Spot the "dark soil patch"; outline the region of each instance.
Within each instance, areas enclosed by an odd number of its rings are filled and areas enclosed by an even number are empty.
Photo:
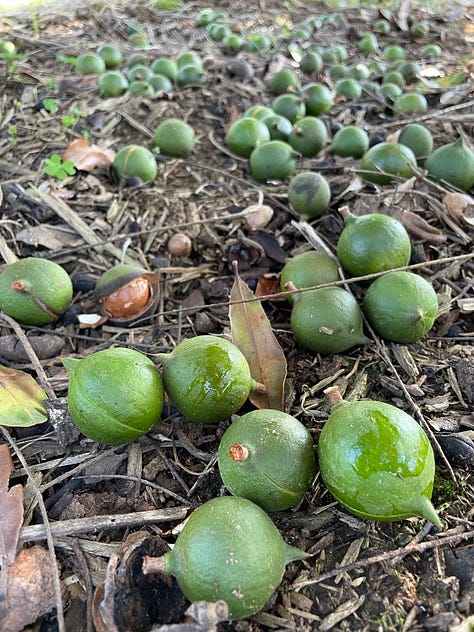
[[[254,77],[241,81],[228,68],[233,58],[194,24],[202,2],[174,12],[140,6],[78,9],[71,17],[44,14],[37,22],[4,20],[0,35],[14,40],[25,59],[0,64],[3,81],[0,87],[0,250],[3,257],[44,256],[64,266],[76,284],[73,304],[62,319],[45,328],[22,327],[29,338],[39,337],[45,347],[36,351],[53,394],[50,423],[11,431],[12,444],[23,456],[42,495],[51,525],[64,520],[55,548],[63,589],[65,630],[90,630],[103,593],[92,594],[107,579],[106,589],[116,594],[115,618],[119,631],[135,632],[182,620],[186,604],[173,582],[146,583],[140,571],[140,556],[164,550],[176,538],[172,530],[191,508],[225,492],[215,463],[218,441],[230,421],[215,426],[192,424],[168,407],[160,428],[127,447],[101,447],[78,434],[66,413],[68,378],[60,357],[82,357],[110,346],[127,346],[149,354],[170,350],[182,339],[199,334],[229,334],[228,296],[233,280],[232,260],[251,289],[274,292],[285,258],[312,247],[318,238],[333,252],[343,224],[337,208],[348,204],[354,213],[384,212],[403,219],[411,235],[415,268],[434,284],[441,306],[435,326],[421,341],[403,347],[378,340],[340,355],[317,356],[295,345],[290,329],[290,308],[285,302],[264,300],[264,307],[288,360],[287,411],[305,423],[316,441],[329,409],[322,390],[336,384],[346,398],[379,398],[418,415],[433,434],[449,436],[445,453],[437,451],[437,475],[433,499],[445,526],[442,533],[416,519],[380,524],[355,518],[335,503],[318,477],[298,508],[272,515],[285,540],[313,554],[307,561],[291,563],[277,593],[262,612],[242,622],[219,624],[218,630],[256,631],[261,630],[451,630],[473,615],[473,500],[472,453],[462,459],[452,436],[473,431],[472,260],[472,226],[447,213],[443,189],[420,177],[409,186],[376,188],[357,179],[354,160],[336,158],[327,151],[298,163],[298,170],[317,170],[328,178],[333,195],[329,210],[306,225],[287,204],[287,182],[259,185],[251,177],[247,163],[226,150],[225,129],[251,105],[271,102],[265,79],[276,67],[297,65],[291,57],[291,30],[309,17],[308,3],[295,3],[289,13],[285,3],[236,3],[222,7],[245,32],[284,32],[275,51],[240,55],[252,65]],[[127,57],[137,51],[127,39],[134,22],[142,24],[151,44],[143,50],[152,59],[194,49],[204,56],[208,81],[201,87],[182,87],[158,98],[124,97],[104,101],[56,55],[75,56],[107,42],[117,43]],[[105,168],[79,173],[59,183],[43,173],[44,160],[84,135],[103,148],[119,149],[130,142],[148,146],[157,123],[170,116],[186,120],[195,129],[199,143],[186,161],[158,156],[159,174],[154,186],[119,186]],[[106,324],[95,329],[79,326],[78,315],[97,312],[93,291],[96,279],[122,255],[160,274],[160,300],[156,314],[130,327]],[[420,118],[440,144],[473,136],[472,78],[468,75],[463,85],[427,93],[431,111]],[[416,15],[430,21],[429,41],[440,43],[445,52],[441,63],[425,64],[450,72],[470,64],[472,25],[460,9],[450,14]],[[376,143],[397,131],[402,124],[380,100],[369,94],[355,103],[339,100],[325,120],[332,135],[340,126],[358,122]],[[323,47],[342,42],[356,61],[358,37],[379,17],[375,9],[345,9],[341,18],[311,36]],[[0,364],[38,375],[30,353],[21,359],[17,332],[6,324],[1,328]],[[242,220],[243,211],[260,200],[275,210],[267,226],[252,231]],[[184,257],[170,255],[166,242],[178,231],[192,239],[192,252]],[[421,47],[393,25],[383,43],[399,43],[414,56]],[[34,629],[53,632],[58,626],[54,610],[39,621]],[[101,246],[93,248],[73,219],[78,218],[93,230]],[[31,527],[44,521],[35,501],[26,517]],[[16,455],[13,482],[29,482]],[[119,514],[128,516],[112,529],[98,519]],[[89,518],[86,532],[75,531],[72,520]],[[56,100],[58,113],[48,113],[43,104],[48,97]],[[164,510],[161,522],[137,512]],[[29,546],[36,539],[26,529],[22,545]],[[311,13],[336,13],[315,3]],[[352,283],[354,295],[361,297],[365,286]],[[58,213],[61,200],[70,208],[66,215]],[[107,564],[121,555],[119,570]],[[76,119],[69,127],[64,124],[64,114]],[[397,549],[414,546],[409,555]]]

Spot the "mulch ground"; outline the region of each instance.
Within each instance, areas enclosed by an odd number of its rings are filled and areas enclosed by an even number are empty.
[[[101,446],[81,436],[67,415],[68,378],[61,357],[81,358],[112,345],[130,347],[149,354],[172,350],[180,340],[200,334],[230,334],[228,297],[233,281],[232,261],[237,260],[241,276],[253,291],[266,296],[277,291],[279,274],[287,258],[322,243],[333,252],[344,223],[337,209],[348,204],[353,213],[382,212],[401,218],[411,235],[415,269],[434,284],[441,310],[432,330],[420,341],[403,347],[374,337],[368,344],[338,355],[316,355],[296,345],[290,330],[290,306],[284,301],[263,300],[264,308],[287,359],[286,410],[305,424],[316,441],[329,410],[323,390],[336,384],[346,399],[372,398],[386,401],[410,412],[440,441],[436,447],[437,470],[433,500],[444,522],[441,531],[416,519],[378,524],[352,516],[333,500],[318,477],[298,507],[271,515],[286,540],[312,554],[307,560],[290,564],[280,587],[263,611],[245,621],[216,623],[215,612],[206,613],[204,626],[177,630],[321,630],[467,630],[474,617],[473,481],[473,374],[472,197],[460,217],[445,206],[446,189],[420,176],[398,186],[377,188],[358,179],[355,160],[338,158],[326,151],[298,163],[298,170],[316,170],[326,176],[333,192],[330,207],[323,215],[306,223],[287,205],[287,182],[262,185],[251,179],[247,163],[226,150],[225,129],[251,105],[272,101],[265,80],[279,66],[296,67],[290,32],[311,14],[336,13],[315,3],[254,3],[220,3],[243,32],[281,32],[274,52],[241,53],[254,70],[251,78],[236,77],[234,61],[194,23],[203,4],[196,2],[170,12],[146,6],[87,7],[66,17],[47,13],[36,18],[3,18],[0,36],[12,38],[25,58],[0,64],[0,251],[5,261],[31,256],[45,257],[63,265],[74,281],[73,305],[61,319],[46,327],[21,327],[3,320],[0,341],[0,364],[30,373],[48,390],[50,421],[36,427],[3,429],[3,441],[11,447],[15,468],[11,481],[25,485],[26,509],[20,541],[24,548],[49,551],[39,568],[48,568],[54,555],[56,567],[39,601],[48,602],[31,630],[114,630],[136,632],[183,621],[188,604],[173,582],[142,577],[140,557],[161,552],[176,539],[174,529],[194,507],[225,492],[215,460],[219,439],[231,421],[214,426],[191,423],[167,406],[159,429],[128,446]],[[201,87],[183,87],[155,98],[125,96],[107,100],[99,99],[95,84],[77,76],[67,60],[108,41],[119,45],[126,57],[139,50],[130,44],[129,33],[136,21],[143,25],[149,44],[143,51],[152,59],[194,49],[204,57],[208,81]],[[199,140],[189,159],[181,160],[158,156],[159,174],[154,185],[119,186],[106,168],[82,171],[61,181],[44,175],[44,161],[54,153],[62,154],[72,140],[86,136],[103,149],[117,150],[131,142],[148,146],[158,122],[172,116],[188,121]],[[108,322],[94,329],[80,324],[83,315],[98,313],[93,289],[98,276],[124,258],[160,273],[158,306],[155,314],[129,327]],[[473,79],[468,73],[462,84],[428,92],[429,112],[416,119],[431,129],[436,145],[474,136]],[[429,42],[440,43],[445,53],[428,80],[470,66],[473,25],[464,11],[452,8],[444,14],[415,14],[430,22]],[[404,123],[371,94],[354,103],[338,99],[326,122],[332,135],[341,126],[356,122],[366,129],[375,143],[397,132]],[[321,47],[343,42],[356,62],[358,37],[380,16],[372,9],[347,9],[313,36]],[[269,223],[252,229],[244,220],[247,207],[264,202],[275,211]],[[394,23],[383,43],[401,43],[413,57],[424,43],[413,42]],[[168,239],[178,231],[191,238],[192,252],[183,256],[169,254]],[[18,631],[30,622],[22,614],[29,596],[15,603]],[[59,110],[52,114],[43,107],[45,98],[55,98]],[[351,283],[355,295],[361,298],[365,286]],[[35,345],[23,351],[24,335]],[[64,125],[65,114],[75,120]]]

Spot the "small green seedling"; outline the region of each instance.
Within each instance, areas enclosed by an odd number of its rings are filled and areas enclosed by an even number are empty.
[[[63,162],[61,157],[57,154],[53,154],[52,156],[45,159],[45,166],[44,171],[46,174],[56,178],[60,180],[63,180],[70,176],[75,174],[76,170],[72,161],[71,160],[67,160]]]
[[[56,61],[57,61],[68,64],[77,65],[77,57],[65,56],[61,54],[57,54],[56,57]]]
[[[57,113],[59,109],[59,107],[57,99],[53,98],[47,98],[43,100],[43,107],[48,113],[53,114]]]
[[[17,137],[17,126],[12,124],[8,126],[8,139],[12,146],[16,145],[18,140]]]
[[[61,122],[64,127],[68,128],[72,127],[77,123],[77,119],[74,116],[67,114],[61,118]]]

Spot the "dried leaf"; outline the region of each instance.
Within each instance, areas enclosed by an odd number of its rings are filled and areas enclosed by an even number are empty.
[[[431,243],[442,243],[446,241],[446,235],[441,231],[431,225],[419,215],[411,211],[407,211],[400,209],[395,209],[389,214],[397,219],[404,225],[408,232],[416,237]]]
[[[255,292],[255,297],[258,298],[265,296],[269,297],[269,296],[274,294],[279,295],[274,298],[270,298],[267,300],[285,301],[285,297],[281,295],[280,280],[280,274],[268,273],[260,276],[257,281],[257,286]]]
[[[47,413],[41,402],[47,398],[46,394],[30,375],[22,371],[8,368],[0,365],[0,408],[2,411],[1,425],[7,426],[28,427],[42,423],[47,420]]]
[[[39,246],[45,247],[51,250],[58,250],[72,244],[76,239],[76,235],[56,227],[44,225],[38,225],[36,226],[30,226],[20,231],[16,235],[16,239],[25,243],[36,247]]]
[[[229,310],[229,316],[233,342],[242,351],[248,362],[252,377],[258,382],[264,385],[266,393],[254,391],[249,396],[250,401],[258,408],[270,408],[284,410],[284,389],[287,367],[285,355],[273,333],[271,326],[260,301],[255,300],[252,292],[239,276],[236,264],[235,267],[235,279],[230,295],[231,304]]]
[[[70,160],[78,170],[87,171],[91,171],[96,168],[107,168],[113,161],[115,156],[115,152],[111,150],[101,148],[94,144],[91,145],[86,139],[80,138],[73,141],[66,150],[62,157],[63,161]]]
[[[59,354],[66,344],[64,337],[59,336],[52,334],[43,334],[38,336],[28,336],[28,340],[39,359],[45,359],[54,357]],[[0,338],[0,354],[5,360],[14,361],[17,363],[31,361],[29,356],[26,352],[21,342],[15,334],[8,334]]]
[[[459,222],[463,222],[470,226],[474,226],[474,198],[467,194],[463,194],[455,192],[448,192],[443,198],[443,202],[452,218]]]
[[[8,446],[6,445],[0,445],[0,505],[2,512],[2,519],[0,523],[0,603],[6,592],[7,581],[6,569],[12,563],[15,558],[20,529],[23,521],[23,488],[19,484],[12,487],[8,488],[9,477],[14,468]]]
[[[42,616],[52,611],[55,606],[55,598],[53,576],[49,552],[41,546],[35,546],[21,550],[9,568],[8,577],[8,588],[7,599],[0,604],[1,632],[19,632]]]
[[[255,230],[252,234],[252,239],[264,249],[266,256],[280,263],[285,263],[288,257],[286,251],[282,248],[273,234],[262,230]]]
[[[439,101],[442,106],[452,105],[460,103],[468,97],[472,90],[472,87],[471,83],[467,83],[456,87],[442,94]]]
[[[363,604],[365,600],[365,595],[361,595],[361,596],[353,598],[341,604],[332,612],[320,621],[319,628],[320,632],[327,632],[340,622],[356,612]]]
[[[412,0],[403,0],[400,5],[400,7],[396,21],[396,22],[401,31],[408,31],[409,29],[408,23],[407,19],[411,12]]]

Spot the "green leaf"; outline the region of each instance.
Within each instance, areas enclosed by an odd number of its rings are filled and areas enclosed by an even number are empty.
[[[43,108],[51,114],[55,113],[59,110],[59,106],[57,100],[53,98],[47,98],[43,100]]]
[[[45,159],[45,167],[44,169],[45,173],[53,177],[55,177],[61,180],[66,179],[67,177],[76,173],[73,162],[71,160],[67,160],[63,162],[61,158],[58,154],[53,154],[53,155]]]
[[[72,127],[76,124],[77,120],[75,117],[67,114],[62,117],[61,122],[65,127]]]
[[[63,63],[69,63],[67,64],[77,65],[77,57],[65,56],[61,54],[57,54],[56,56],[56,60]]]
[[[156,9],[167,10],[174,10],[179,9],[183,6],[183,2],[180,0],[157,0],[155,7]]]
[[[48,414],[42,403],[47,398],[46,394],[43,390],[30,375],[22,371],[5,367],[0,365],[0,409],[2,412],[0,423],[5,426],[27,427],[43,423],[48,419]]]

